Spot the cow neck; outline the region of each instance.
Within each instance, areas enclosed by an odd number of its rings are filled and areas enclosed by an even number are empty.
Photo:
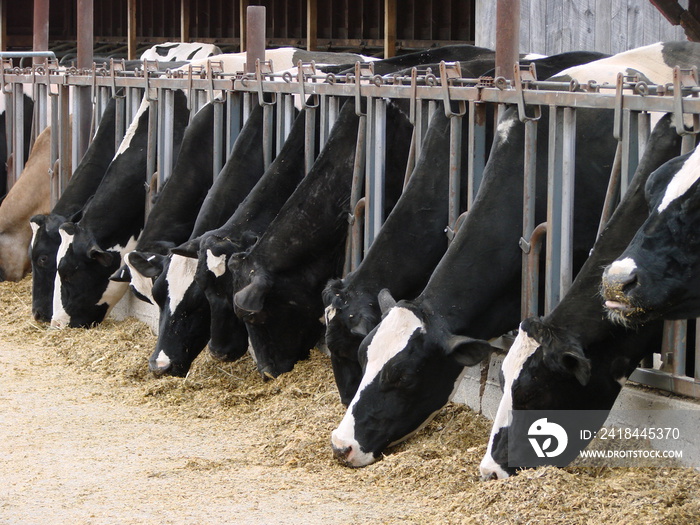
[[[196,219],[190,239],[196,238],[211,230],[221,227],[232,215],[264,174],[263,143],[262,107],[256,106],[243,127],[235,142],[229,158],[213,183],[211,188],[207,195]]]

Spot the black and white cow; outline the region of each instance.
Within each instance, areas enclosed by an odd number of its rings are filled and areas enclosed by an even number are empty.
[[[501,118],[479,193],[465,221],[420,296],[412,301],[402,301],[386,312],[382,321],[364,340],[359,350],[364,376],[341,424],[331,435],[335,456],[350,466],[362,466],[374,461],[385,448],[406,438],[428,421],[449,399],[456,387],[465,366],[475,365],[489,354],[489,346],[480,340],[493,338],[515,328],[519,321],[521,269],[521,254],[518,244],[522,226],[522,185],[524,129],[512,107]],[[593,242],[616,144],[612,136],[613,115],[608,111],[579,110],[577,114],[574,238],[574,267],[578,268],[584,261]],[[634,69],[656,83],[670,82],[673,64],[692,64],[699,45],[686,42],[649,46],[565,70],[555,78],[564,81],[575,79],[582,83],[592,80],[614,82],[617,72]],[[544,220],[546,153],[548,112],[544,109],[538,128],[536,224]]]
[[[56,274],[56,256],[60,243],[59,227],[66,222],[76,222],[88,200],[93,196],[106,172],[115,152],[115,113],[116,103],[112,98],[106,107],[94,136],[79,165],[71,177],[68,184],[49,214],[34,215],[30,220],[33,233],[31,244],[32,288],[32,314],[37,321],[47,322],[51,321],[54,283]]]
[[[125,253],[133,249],[144,225],[148,122],[148,103],[142,103],[92,200],[88,203],[79,221],[64,223],[59,229],[61,243],[57,253],[57,274],[54,287],[53,310],[51,324],[56,327],[84,327],[99,323],[128,289],[128,284],[110,281],[109,277],[117,270]],[[173,122],[173,146],[176,157],[189,117],[185,95],[177,89],[174,93]]]
[[[387,219],[359,267],[343,279],[330,281],[324,292],[324,303],[326,307],[326,342],[331,355],[335,378],[342,402],[348,405],[357,389],[363,373],[356,353],[362,340],[379,322],[381,315],[378,298],[381,289],[387,288],[393,297],[400,299],[412,298],[419,294],[447,247],[447,237],[441,233],[447,225],[448,194],[449,124],[443,109],[439,109],[431,120],[417,164],[410,181],[394,209]],[[565,68],[603,58],[604,54],[589,52],[571,52],[535,60],[538,78],[543,79]],[[462,75],[467,77],[480,76],[494,65],[493,59],[478,59],[460,63]],[[464,128],[462,153],[466,155],[468,130]],[[467,159],[463,157],[461,165],[467,166]],[[523,61],[523,66],[531,61]]]
[[[160,309],[159,335],[156,347],[149,361],[149,366],[155,374],[185,375],[193,361],[209,340],[210,313],[206,297],[194,279],[197,265],[196,252],[201,236],[207,232],[221,226],[240,206],[247,196],[257,185],[264,173],[263,134],[263,108],[256,106],[239,134],[229,158],[207,196],[199,214],[189,241],[161,261],[147,259],[154,267],[148,271],[155,272],[157,276],[153,289],[153,296]],[[286,159],[298,161],[300,143],[293,139],[283,156],[266,174],[274,173],[283,180],[293,172],[286,171],[287,165],[291,170],[298,166],[282,161]]]
[[[191,234],[199,211],[213,182],[214,105],[220,102],[210,102],[196,113],[185,131],[178,156],[171,175],[158,195],[134,250],[124,256],[124,264],[112,277],[113,281],[128,282],[137,297],[155,305],[152,296],[153,275],[147,275],[153,265],[147,261],[155,256],[162,257],[168,254],[169,249],[187,240]],[[136,267],[139,271],[129,271]]]
[[[188,43],[182,42],[166,42],[161,44],[157,44],[146,50],[140,56],[140,60],[157,60],[161,62],[188,61],[205,58],[221,54],[221,50],[217,45],[195,42]]]
[[[230,218],[220,227],[201,236],[197,242],[174,251],[198,259],[195,279],[199,289],[203,292],[211,315],[209,349],[211,354],[219,359],[234,360],[242,356],[248,348],[248,335],[244,323],[237,318],[233,310],[232,297],[233,292],[231,274],[226,265],[230,254],[248,249],[266,229],[305,176],[303,156],[306,114],[304,110],[296,119],[282,150],[273,164]],[[313,139],[318,147],[319,138],[318,133]],[[316,112],[317,126],[320,115]]]
[[[504,393],[495,417],[487,450],[480,466],[482,479],[501,478],[514,474],[519,465],[513,455],[518,453],[520,446],[529,447],[528,430],[513,418],[513,410],[610,410],[624,383],[641,359],[660,348],[661,327],[659,323],[649,325],[639,330],[630,330],[606,318],[602,304],[596,293],[600,285],[600,268],[616,257],[632,237],[647,215],[644,197],[644,185],[653,170],[680,151],[680,139],[667,115],[658,123],[647,144],[644,155],[624,197],[593,248],[592,253],[566,295],[553,311],[544,318],[528,318],[521,323],[519,333],[502,364],[501,376]]]
[[[649,208],[649,216],[621,255],[604,270],[601,289],[608,315],[614,320],[624,324],[639,325],[658,318],[671,319],[684,319],[700,316],[700,238],[697,233],[700,229],[700,148],[669,161],[652,175],[647,183],[646,196]]]
[[[228,263],[233,279],[233,301],[236,314],[246,322],[250,341],[256,356],[258,369],[262,375],[275,377],[290,370],[297,361],[306,357],[321,335],[323,326],[319,319],[323,316],[322,290],[329,278],[340,274],[345,245],[358,123],[354,105],[350,102],[342,108],[327,142],[309,173],[256,244],[246,251],[234,254]],[[390,103],[387,107],[386,181],[385,208],[391,209],[400,195],[412,129],[405,115]]]

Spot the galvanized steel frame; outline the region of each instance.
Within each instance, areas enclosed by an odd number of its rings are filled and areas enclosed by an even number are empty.
[[[157,171],[161,184],[168,177],[174,162],[172,147],[172,91],[183,89],[193,114],[206,100],[215,100],[215,152],[212,170],[217,175],[254,103],[264,106],[266,166],[270,164],[291,129],[295,104],[307,109],[305,159],[307,173],[318,152],[314,150],[315,112],[320,110],[321,146],[325,143],[337,115],[339,97],[353,98],[360,119],[349,214],[349,236],[345,272],[356,268],[384,221],[383,212],[386,139],[386,105],[388,99],[407,99],[414,131],[406,173],[407,180],[421,151],[429,117],[440,101],[451,121],[450,158],[450,219],[445,231],[451,239],[468,210],[459,209],[460,196],[466,191],[468,204],[476,197],[485,166],[487,105],[493,105],[498,116],[508,104],[517,106],[525,128],[524,222],[520,246],[523,252],[522,317],[551,311],[568,289],[572,280],[572,228],[576,111],[581,108],[607,109],[614,111],[614,133],[619,142],[601,222],[601,230],[633,174],[650,133],[650,112],[670,112],[694,117],[694,128],[678,127],[687,148],[693,147],[700,114],[700,89],[695,71],[676,70],[673,83],[657,86],[620,74],[615,85],[594,83],[536,81],[534,71],[515,69],[515,82],[499,78],[463,79],[456,64],[442,64],[437,76],[430,69],[385,77],[374,75],[371,65],[358,63],[353,72],[343,75],[319,74],[313,64],[299,64],[297,74],[275,73],[264,63],[257,62],[255,74],[228,74],[211,65],[206,71],[172,71],[145,63],[142,69],[130,72],[114,63],[110,72],[96,68],[81,70],[60,68],[54,63],[22,69],[2,64],[0,80],[3,95],[16,102],[8,107],[8,151],[17,151],[22,144],[18,102],[21,84],[32,84],[39,99],[54,96],[63,102],[52,105],[51,122],[61,130],[52,149],[52,159],[66,158],[65,147],[60,146],[67,120],[67,100],[71,89],[91,86],[96,113],[100,116],[109,97],[118,98],[117,133],[119,139],[137,110],[142,92],[147,93],[152,108],[149,141],[149,167],[145,182]],[[700,381],[685,375],[685,327],[670,324],[662,351],[666,365],[664,371],[639,368],[631,379],[680,393],[700,398]],[[536,136],[541,107],[549,108],[548,208],[546,224],[534,225],[535,166]],[[468,118],[468,145],[467,166],[460,166],[461,119]],[[546,259],[545,298],[538,298],[538,258],[543,247]],[[459,188],[460,171],[467,170],[468,188]],[[37,128],[48,120],[38,109]],[[58,163],[59,181],[69,180]],[[698,352],[695,376],[700,378],[700,356]],[[276,114],[276,130],[272,130],[273,110]],[[221,109],[223,100],[228,101],[226,113]],[[66,185],[61,181],[56,190]]]

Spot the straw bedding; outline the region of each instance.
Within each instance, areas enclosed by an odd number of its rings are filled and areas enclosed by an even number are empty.
[[[688,468],[542,468],[524,471],[514,478],[483,483],[478,478],[478,465],[487,444],[490,421],[462,406],[448,404],[428,426],[408,442],[391,449],[381,461],[362,469],[348,469],[335,462],[330,454],[329,435],[345,413],[337,395],[328,357],[314,350],[309,360],[298,364],[294,370],[273,381],[262,382],[249,355],[235,363],[218,363],[205,352],[199,357],[187,378],[152,378],[147,370],[147,360],[156,340],[145,325],[134,319],[119,322],[108,320],[98,328],[56,331],[34,322],[31,317],[31,282],[28,278],[19,283],[0,284],[0,333],[6,342],[43,348],[47,358],[56,360],[103,384],[105,391],[125,404],[156,406],[167,418],[206,418],[213,426],[235,424],[249,432],[254,446],[251,460],[268,469],[294,469],[301,485],[305,475],[324,479],[324,498],[329,487],[338,487],[337,498],[342,498],[342,486],[366,487],[366,491],[409,492],[423,511],[406,517],[407,523],[650,523],[692,523],[700,521],[700,473]],[[195,470],[215,470],[227,466],[227,457],[218,462],[189,461],[184,468]]]

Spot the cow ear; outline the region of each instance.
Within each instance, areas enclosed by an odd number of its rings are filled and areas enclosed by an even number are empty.
[[[479,363],[487,357],[495,349],[486,341],[458,335],[451,335],[444,344],[448,355],[451,355],[456,362],[463,366],[473,366]]]
[[[125,263],[115,272],[109,277],[110,280],[116,282],[131,282],[131,273],[129,268]]]
[[[360,315],[350,330],[352,334],[363,337],[366,337],[373,328],[371,321],[364,316]]]
[[[107,267],[111,265],[114,259],[114,255],[112,253],[102,250],[98,245],[94,244],[87,250],[88,257],[96,261],[103,266]]]
[[[131,251],[126,256],[129,265],[140,274],[145,277],[149,277],[154,278],[159,276],[163,272],[166,256],[158,254],[145,253],[136,251]]]
[[[570,350],[552,352],[548,357],[554,360],[558,366],[560,368],[571,374],[578,380],[581,385],[587,385],[591,376],[591,365],[590,360],[586,358],[583,354],[578,351]]]
[[[233,298],[234,306],[240,310],[251,313],[258,313],[263,309],[264,301],[267,294],[272,287],[272,278],[266,272],[258,270],[250,283],[245,287],[235,294]]]
[[[68,235],[75,235],[77,228],[76,224],[72,222],[65,222],[60,226],[59,230],[64,232]]]
[[[258,242],[259,238],[256,234],[248,230],[247,230],[242,233],[240,240],[241,245],[241,249],[245,249],[250,247],[254,245]]]
[[[378,297],[378,301],[381,312],[384,314],[390,309],[396,306],[397,302],[392,296],[388,288],[384,288],[379,292]]]
[[[176,247],[171,248],[170,251],[171,253],[185,257],[192,258],[198,258],[198,253],[200,242],[200,238],[195,238],[197,239],[192,239]]]
[[[44,225],[46,223],[48,216],[45,214],[37,214],[39,215],[35,215],[30,218],[30,222],[35,224],[40,227]]]

